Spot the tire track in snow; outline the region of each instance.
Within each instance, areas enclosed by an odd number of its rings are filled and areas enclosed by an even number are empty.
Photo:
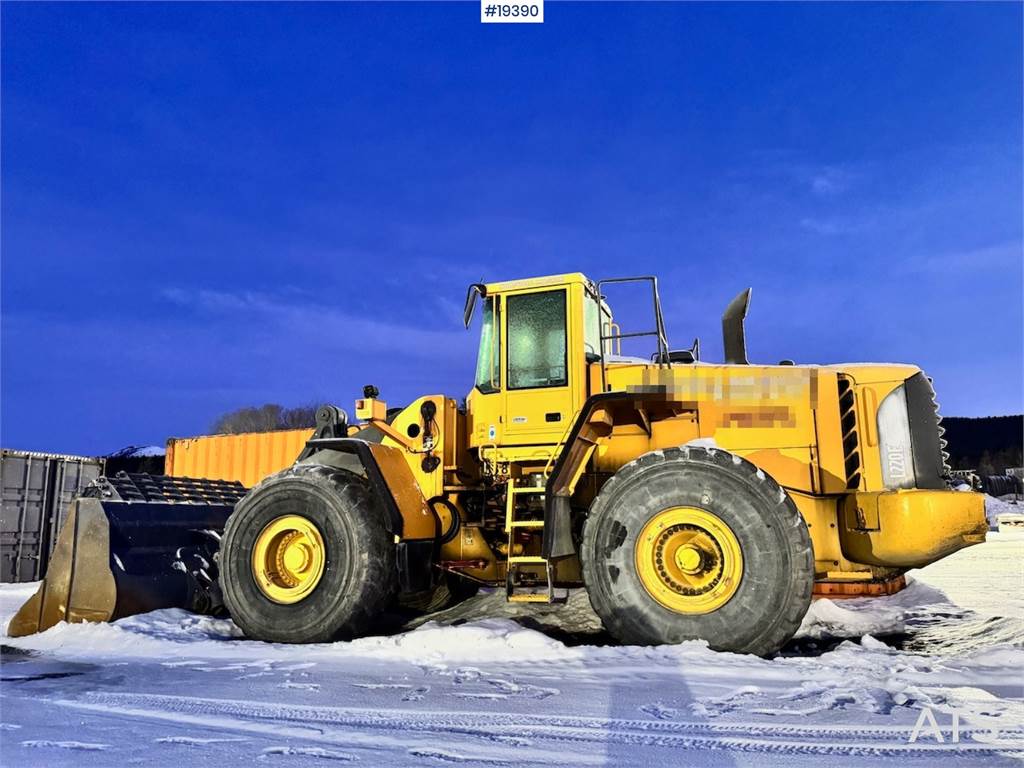
[[[21,746],[27,748],[48,748],[69,750],[90,751],[101,751],[109,749],[111,745],[107,744],[70,741],[43,740],[27,740],[20,743]]]
[[[348,753],[333,751],[315,747],[311,748],[284,746],[275,746],[263,749],[258,759],[265,759],[272,756],[291,756],[310,757],[345,762],[353,761],[358,759],[356,756]]]
[[[193,722],[211,728],[250,730],[277,723],[275,729],[316,741],[336,741],[343,736],[351,743],[356,734],[332,734],[321,726],[371,729],[381,731],[457,735],[475,737],[494,742],[511,733],[523,739],[574,743],[625,744],[690,749],[708,749],[801,755],[902,756],[949,754],[957,757],[1020,754],[1022,733],[1012,731],[1016,743],[1004,745],[965,741],[941,744],[930,742],[906,743],[912,728],[896,726],[876,727],[757,723],[716,723],[534,715],[368,709],[318,706],[287,706],[248,700],[228,700],[152,694],[90,693],[82,700],[56,700],[62,706],[103,712],[115,716],[126,715]],[[964,726],[962,738],[973,730]]]

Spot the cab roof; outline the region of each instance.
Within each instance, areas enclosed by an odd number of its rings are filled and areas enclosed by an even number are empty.
[[[590,284],[589,279],[580,272],[530,278],[483,284],[487,295],[534,288],[541,288],[574,283]]]

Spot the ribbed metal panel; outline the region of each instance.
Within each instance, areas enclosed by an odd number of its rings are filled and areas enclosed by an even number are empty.
[[[946,430],[942,423],[943,419],[940,410],[940,405],[937,400],[934,393],[934,389],[932,389],[932,402],[936,417],[936,423],[938,434],[942,468],[943,468],[943,474],[947,476],[951,474],[951,467],[949,463],[950,453],[946,450],[948,446],[948,442],[944,437]],[[931,384],[930,378],[928,383]]]
[[[38,580],[44,576],[58,531],[66,515],[69,502],[86,486],[104,472],[103,459],[41,452],[3,449],[0,453],[0,478],[2,482],[2,500],[0,504],[0,582],[21,582]]]
[[[843,447],[848,490],[855,490],[859,488],[861,476],[861,457],[856,417],[856,402],[851,379],[841,375],[838,380],[840,415],[843,438]]]
[[[167,444],[166,473],[171,476],[233,481],[241,482],[245,487],[252,487],[267,476],[292,465],[313,433],[309,428],[259,433],[250,433],[170,439]]]
[[[924,489],[945,489],[950,471],[946,446],[939,408],[931,382],[924,374],[919,372],[907,380],[904,385],[906,391],[908,414],[913,450],[916,487]]]

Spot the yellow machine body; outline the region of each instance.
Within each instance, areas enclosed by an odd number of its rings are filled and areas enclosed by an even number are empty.
[[[550,565],[556,582],[571,584],[579,580],[579,565],[574,557],[545,558],[541,553],[543,496],[556,493],[569,497],[572,509],[585,511],[602,486],[619,468],[645,453],[698,441],[744,458],[772,477],[789,494],[807,522],[815,553],[816,580],[823,584],[864,582],[864,591],[846,589],[845,594],[877,594],[867,586],[897,580],[906,569],[922,566],[984,538],[986,527],[982,495],[939,488],[887,489],[883,480],[877,412],[885,398],[921,371],[913,365],[842,364],[825,366],[682,363],[627,359],[611,354],[622,342],[610,310],[587,277],[579,273],[478,286],[485,313],[476,383],[461,411],[450,397],[434,396],[416,401],[395,417],[381,442],[402,451],[425,499],[446,498],[461,515],[459,534],[442,546],[440,565],[489,584],[506,580],[511,567],[539,578]],[[564,371],[538,386],[519,380],[510,366],[518,344],[564,344]],[[557,307],[554,315],[564,321],[563,335],[518,342],[513,327],[520,304],[536,318],[541,300]],[[435,471],[423,471],[423,439],[409,438],[410,430],[422,434],[421,405],[426,399],[435,402],[438,417],[431,450],[442,460]],[[486,506],[472,501],[500,488],[507,514],[492,519]],[[381,423],[386,407],[364,403],[356,411]],[[554,486],[550,481],[557,468],[563,476]]]

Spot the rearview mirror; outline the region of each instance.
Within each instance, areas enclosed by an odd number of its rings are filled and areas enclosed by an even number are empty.
[[[475,307],[477,296],[481,297],[486,295],[486,287],[482,284],[472,284],[468,287],[464,311],[464,323],[467,330],[471,322]]]

